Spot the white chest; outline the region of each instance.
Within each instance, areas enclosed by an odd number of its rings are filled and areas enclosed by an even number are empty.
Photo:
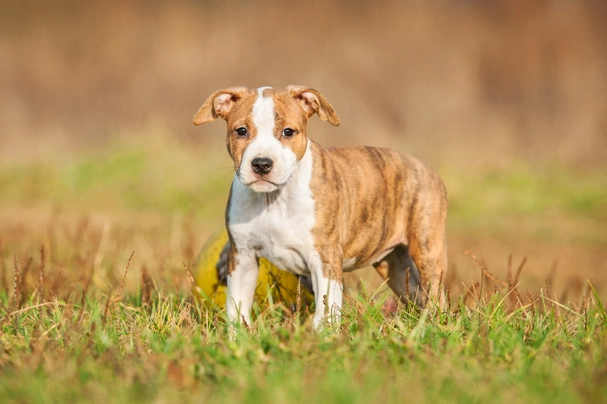
[[[309,187],[312,171],[311,154],[308,150],[300,162],[299,166],[287,183],[277,193],[257,193],[245,186],[235,177],[232,187],[232,194],[229,208],[229,228],[234,244],[239,252],[254,254],[259,258],[266,258],[281,269],[298,274],[309,274],[308,265],[315,253],[312,231],[315,221],[315,203]]]

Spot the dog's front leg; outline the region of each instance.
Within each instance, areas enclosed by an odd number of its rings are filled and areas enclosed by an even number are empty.
[[[313,327],[318,330],[323,326],[325,318],[330,323],[337,323],[341,317],[341,311],[343,300],[343,287],[342,270],[341,266],[338,268],[332,265],[325,263],[318,259],[310,268],[312,284],[314,292],[316,309],[313,319]]]
[[[229,273],[227,277],[228,290],[226,304],[227,316],[230,324],[234,324],[242,319],[247,326],[251,326],[250,314],[257,282],[259,270],[259,265],[254,251],[250,250],[235,251],[234,247],[229,258]]]

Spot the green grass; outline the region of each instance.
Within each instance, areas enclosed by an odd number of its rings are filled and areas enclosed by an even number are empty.
[[[530,166],[514,164],[507,168],[485,170],[457,181],[449,177],[452,184],[449,191],[456,196],[451,206],[455,213],[467,216],[476,216],[484,214],[512,214],[535,215],[547,213],[559,213],[573,215],[582,215],[607,220],[607,179],[601,170],[592,170],[588,171],[567,169],[561,166],[550,166],[532,170]]]
[[[449,208],[448,227],[459,233],[478,233],[501,238],[511,238],[514,233],[524,237],[539,241],[554,241],[601,247],[607,245],[607,179],[603,169],[578,169],[555,165],[536,168],[522,164],[513,164],[508,167],[482,170],[472,173],[464,173],[455,169],[445,171],[443,175],[449,194]]]
[[[204,238],[223,222],[223,210],[232,171],[228,157],[216,148],[187,147],[163,138],[145,143],[118,145],[70,159],[0,164],[0,208],[7,210],[0,225],[0,392],[3,402],[240,402],[263,403],[304,402],[366,403],[414,401],[431,402],[603,402],[607,394],[607,317],[601,299],[605,299],[603,283],[599,294],[570,282],[564,289],[569,298],[555,304],[551,282],[533,289],[531,300],[524,294],[519,303],[494,283],[467,287],[472,293],[452,297],[450,311],[399,307],[395,312],[383,313],[382,299],[372,300],[356,290],[347,296],[341,323],[328,331],[312,332],[306,310],[295,314],[280,304],[256,305],[252,330],[237,328],[235,340],[231,338],[221,310],[209,309],[193,297],[182,263],[191,267]],[[549,244],[545,253],[575,242],[580,257],[606,245],[607,183],[600,170],[584,173],[555,168],[540,170],[520,166],[468,174],[455,170],[441,171],[450,193],[449,242],[462,235],[500,240],[515,238],[539,245],[548,237],[560,237],[562,244]],[[491,268],[498,267],[510,251],[501,250],[481,258]],[[19,302],[14,303],[14,254],[20,263]],[[586,286],[575,265],[560,274],[563,282],[573,277]],[[455,275],[445,280],[453,293],[467,292]],[[132,251],[136,251],[125,282],[121,283],[125,264]],[[38,295],[39,272],[45,265],[42,301]],[[42,243],[46,248],[46,265],[36,258]],[[534,277],[544,280],[541,268],[525,268]]]
[[[370,303],[362,297],[350,298],[346,303],[343,322],[332,329],[316,333],[311,330],[304,314],[293,314],[282,306],[256,308],[256,319],[251,331],[238,327],[234,341],[230,336],[221,314],[193,301],[189,294],[155,293],[149,304],[143,306],[138,296],[130,295],[106,310],[106,296],[86,297],[84,306],[80,306],[78,295],[71,301],[51,301],[38,308],[34,296],[17,314],[2,318],[2,354],[0,362],[0,395],[10,402],[130,402],[134,400],[274,403],[291,402],[357,403],[414,401],[433,402],[601,402],[607,395],[607,327],[605,311],[596,300],[575,311],[554,304],[548,299],[536,301],[534,305],[511,310],[503,294],[496,294],[472,308],[461,305],[447,312],[401,307],[395,314],[383,316],[380,303]],[[11,306],[5,294],[1,299],[4,307]]]
[[[0,166],[0,187],[3,191],[0,203],[6,205],[38,206],[42,204],[51,204],[68,207],[81,211],[130,211],[151,210],[162,212],[187,212],[195,209],[200,214],[213,217],[225,207],[226,193],[233,175],[233,170],[227,154],[210,153],[206,150],[193,150],[166,139],[157,142],[115,145],[96,153],[91,152],[71,159],[48,161],[31,161]]]

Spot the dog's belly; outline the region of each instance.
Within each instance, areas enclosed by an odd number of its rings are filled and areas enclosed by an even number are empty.
[[[394,250],[393,246],[389,247],[376,253],[371,259],[364,261],[360,261],[360,257],[346,258],[343,261],[343,272],[350,272],[357,269],[369,266],[378,262],[379,262]]]

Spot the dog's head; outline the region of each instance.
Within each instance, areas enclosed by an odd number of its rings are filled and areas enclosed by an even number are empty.
[[[308,119],[315,113],[323,120],[337,126],[340,122],[336,112],[324,96],[317,91],[303,86],[289,86],[284,89],[267,88],[251,89],[243,87],[232,87],[214,92],[204,103],[193,118],[194,125],[200,125],[222,117],[227,123],[227,149],[234,162],[236,173],[239,180],[255,192],[273,192],[286,183],[296,169],[297,163],[306,153],[308,140],[306,129]]]

